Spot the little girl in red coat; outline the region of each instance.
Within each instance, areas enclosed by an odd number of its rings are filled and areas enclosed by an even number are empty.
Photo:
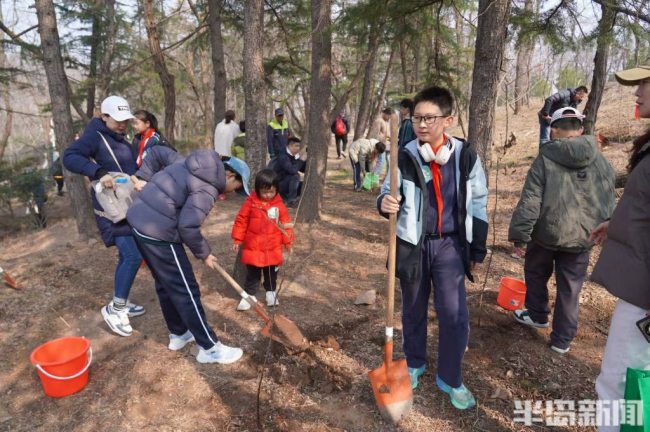
[[[241,208],[235,220],[232,231],[233,251],[237,252],[243,243],[243,248],[241,259],[242,263],[246,265],[247,271],[244,289],[250,295],[255,295],[263,274],[266,293],[266,301],[268,306],[274,306],[279,304],[275,294],[278,267],[283,263],[282,245],[289,251],[293,240],[293,232],[289,214],[278,192],[279,179],[274,171],[269,169],[259,171],[255,179],[255,192],[251,193]],[[247,300],[242,299],[236,309],[242,311],[247,310],[251,307]]]

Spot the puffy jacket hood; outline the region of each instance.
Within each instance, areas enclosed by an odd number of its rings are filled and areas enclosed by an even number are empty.
[[[583,168],[593,163],[598,153],[596,138],[590,135],[584,135],[578,137],[552,140],[548,142],[541,147],[541,154],[554,162],[571,169]]]
[[[213,150],[204,149],[206,150],[199,150],[192,153],[186,158],[185,165],[191,174],[208,183],[217,188],[220,192],[224,191],[226,182],[225,171],[223,164],[218,154]]]

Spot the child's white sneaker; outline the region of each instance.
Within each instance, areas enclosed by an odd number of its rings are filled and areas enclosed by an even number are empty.
[[[194,337],[189,330],[182,335],[169,334],[169,343],[168,348],[173,351],[179,350],[185,347],[189,343],[195,341]]]
[[[112,331],[121,336],[130,336],[132,333],[132,328],[128,316],[128,309],[118,310],[114,309],[112,302],[102,308],[101,311],[104,320]]]
[[[230,347],[225,345],[218,341],[213,347],[208,350],[200,348],[196,358],[199,363],[211,363],[230,364],[235,362],[241,358],[243,354],[243,350],[240,348]]]
[[[266,291],[266,300],[267,306],[271,307],[279,305],[279,301],[276,295],[276,291]]]
[[[242,298],[239,303],[236,309],[238,311],[246,311],[252,308],[250,304],[246,299]]]

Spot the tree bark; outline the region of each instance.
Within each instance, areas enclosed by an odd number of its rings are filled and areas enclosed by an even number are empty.
[[[266,139],[266,119],[265,110],[267,98],[263,64],[264,0],[247,0],[245,4],[244,49],[245,56],[243,62],[245,101],[246,135],[246,160],[253,174],[265,167],[267,150]]]
[[[97,81],[99,101],[101,101],[108,96],[110,84],[112,76],[111,71],[111,67],[114,57],[117,32],[117,24],[115,14],[115,0],[105,0],[105,24],[106,33],[104,37],[105,42],[103,48],[103,55],[101,59],[99,72]],[[94,114],[89,114],[90,118]]]
[[[307,160],[306,175],[302,201],[303,210],[298,219],[308,222],[320,221],[323,194],[327,167],[327,154],[330,137],[329,119],[330,115],[331,79],[331,58],[332,52],[331,31],[331,0],[311,0],[311,9],[312,46],[311,55],[311,76],[310,91],[311,95],[309,125],[309,156]]]
[[[93,117],[95,105],[95,95],[97,79],[97,72],[98,54],[101,38],[101,18],[100,16],[101,0],[95,0],[93,6],[93,13],[90,42],[90,54],[89,69],[87,83],[86,108],[86,115],[89,119]]]
[[[377,117],[385,106],[383,102],[385,98],[390,77],[394,61],[395,54],[396,52],[397,44],[393,44],[390,53],[386,70],[382,84],[379,97],[376,104],[372,114],[373,119]]]
[[[500,72],[502,68],[503,55],[511,4],[510,0],[479,0],[479,15],[476,40],[470,106],[468,137],[470,143],[478,151],[486,173],[491,154],[493,135],[494,115]]]
[[[155,20],[154,0],[143,0],[145,25],[147,31],[149,46],[154,62],[154,67],[160,78],[164,93],[165,113],[165,137],[172,143],[174,142],[175,116],[176,105],[175,100],[175,89],[174,76],[170,74],[166,66],[162,50],[161,49],[160,40]]]
[[[616,13],[612,7],[606,3],[601,3],[602,16],[599,25],[598,32],[596,53],[594,59],[594,69],[589,97],[584,110],[584,133],[590,135],[594,134],[597,118],[597,114],[602,98],[605,85],[607,81],[607,67],[610,48],[613,37],[613,29],[616,19]],[[616,0],[612,3],[616,7]]]
[[[13,114],[10,95],[10,83],[5,83],[1,85],[4,104],[6,111],[6,118],[2,134],[0,136],[0,163],[3,159],[8,142],[8,141],[12,131],[13,121]],[[7,68],[4,40],[3,35],[0,39],[0,69]],[[0,7],[0,21],[4,20],[3,19],[2,11]]]
[[[214,98],[213,102],[214,110],[214,123],[215,125],[224,118],[226,109],[226,96],[227,80],[225,68],[225,63],[224,52],[221,23],[221,15],[223,7],[223,0],[208,0],[208,19],[210,31],[210,39],[212,55],[212,61],[214,77]]]
[[[516,62],[516,70],[514,94],[515,98],[514,115],[518,115],[523,106],[526,105],[529,86],[530,68],[530,64],[534,49],[534,41],[530,35],[520,33],[519,38],[519,45]],[[534,0],[525,0],[524,8],[527,12],[532,13],[534,9]]]
[[[370,29],[368,43],[368,59],[365,66],[364,79],[354,133],[353,140],[357,140],[363,136],[369,118],[371,93],[374,87],[374,71],[379,44],[380,26],[375,22]]]
[[[74,138],[72,118],[70,110],[70,98],[68,82],[64,67],[56,21],[54,5],[52,0],[36,0],[35,4],[37,13],[44,67],[46,74],[51,102],[57,146],[61,156]],[[72,174],[64,168],[65,179],[73,209],[78,232],[82,238],[88,238],[95,232],[93,210],[85,180],[82,176]]]

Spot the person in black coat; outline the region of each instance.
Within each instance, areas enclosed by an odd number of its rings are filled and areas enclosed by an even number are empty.
[[[540,146],[550,140],[550,127],[551,115],[556,111],[562,108],[569,107],[577,108],[578,105],[587,97],[588,89],[586,86],[580,86],[573,89],[569,88],[560,91],[546,98],[544,105],[538,113],[538,118],[540,126]]]
[[[296,137],[290,137],[284,153],[281,153],[273,165],[273,170],[279,175],[279,192],[281,196],[285,201],[288,207],[296,207],[298,200],[298,196],[300,195],[302,183],[299,172],[305,173],[306,163],[306,153],[302,156],[299,155],[301,141]]]
[[[348,120],[345,114],[345,111],[341,111],[331,126],[331,130],[335,137],[336,146],[337,154],[337,159],[340,159],[345,156],[345,153],[348,140],[348,134],[350,129]]]

